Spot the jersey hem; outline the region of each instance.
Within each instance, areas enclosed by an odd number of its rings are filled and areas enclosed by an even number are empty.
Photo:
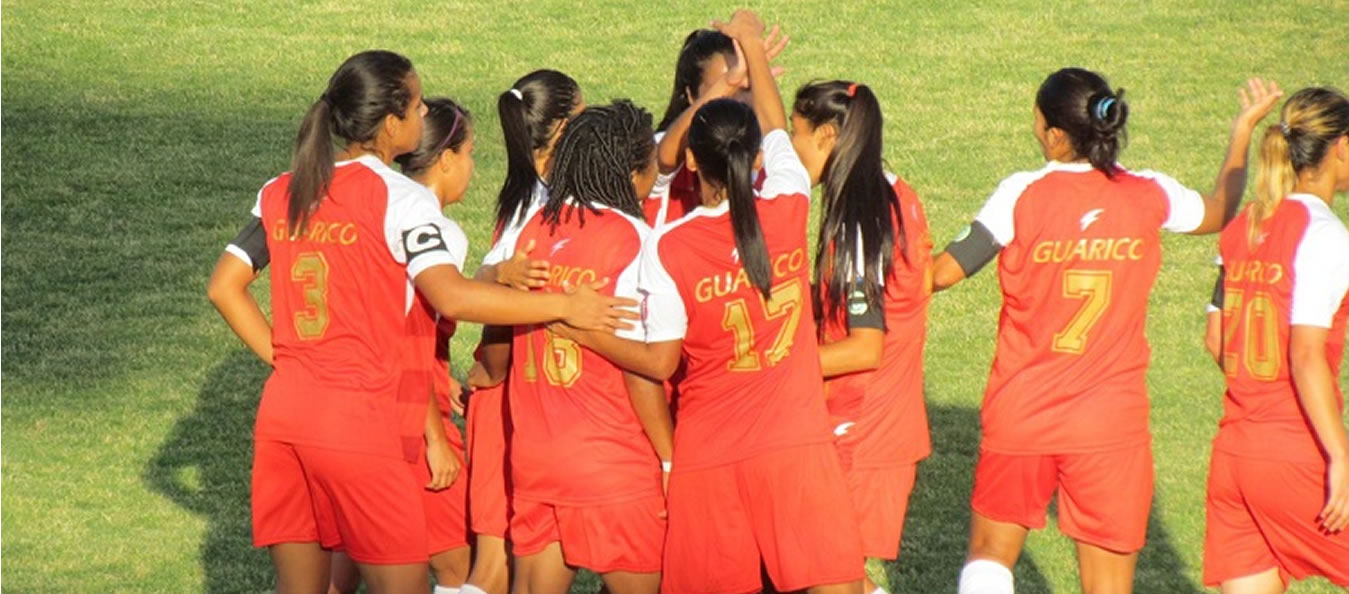
[[[654,488],[645,488],[641,491],[626,492],[621,494],[597,498],[590,498],[578,499],[551,497],[544,495],[538,495],[520,491],[517,486],[512,493],[511,497],[523,500],[550,505],[557,507],[582,507],[617,504],[638,500],[654,496],[663,496],[664,494],[658,483]]]
[[[700,470],[705,470],[735,464],[764,454],[797,447],[824,444],[832,445],[833,439],[832,435],[827,434],[818,439],[775,443],[748,450],[733,458],[703,463],[689,463],[679,460],[676,446],[676,456],[673,461],[674,472]]]
[[[389,448],[362,448],[337,444],[324,440],[298,438],[268,433],[262,433],[254,432],[253,441],[268,441],[323,449],[341,452],[392,458],[409,463],[402,451],[401,443]]]
[[[1094,445],[1083,445],[1056,447],[1019,448],[1002,446],[981,441],[980,450],[998,454],[1018,456],[1034,456],[1072,454],[1084,454],[1120,450],[1146,445],[1151,446],[1151,435],[1144,437],[1123,441]]]

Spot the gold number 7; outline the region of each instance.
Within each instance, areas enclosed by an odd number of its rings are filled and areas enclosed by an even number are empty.
[[[1053,351],[1070,354],[1081,354],[1085,351],[1087,335],[1090,330],[1099,320],[1111,301],[1112,271],[1084,270],[1065,270],[1062,277],[1062,293],[1064,297],[1084,300],[1082,305],[1063,330],[1055,333],[1051,347]]]

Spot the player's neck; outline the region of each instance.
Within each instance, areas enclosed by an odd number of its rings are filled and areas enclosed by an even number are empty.
[[[373,144],[363,144],[353,143],[348,145],[335,156],[338,161],[346,161],[355,159],[365,155],[370,155],[377,158],[387,165],[391,163],[393,159],[391,152],[384,148]]]
[[[1335,191],[1336,181],[1333,176],[1320,171],[1306,171],[1299,175],[1293,191],[1295,193],[1306,194],[1318,197],[1328,205],[1332,204]]]

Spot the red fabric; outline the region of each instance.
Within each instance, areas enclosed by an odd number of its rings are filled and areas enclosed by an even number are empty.
[[[1225,271],[1223,324],[1224,346],[1224,369],[1228,380],[1223,414],[1213,450],[1245,457],[1313,463],[1325,462],[1313,432],[1303,414],[1288,362],[1293,289],[1297,280],[1293,262],[1310,219],[1307,207],[1298,201],[1284,199],[1271,217],[1262,222],[1263,242],[1253,247],[1249,241],[1249,210],[1245,210],[1226,226],[1219,243]],[[1349,297],[1345,298],[1328,333],[1326,351],[1332,376],[1339,376],[1349,311]],[[1343,396],[1337,383],[1332,383],[1338,405],[1343,410]],[[1260,315],[1257,299],[1273,306],[1266,315]]]
[[[255,430],[256,438],[391,456],[401,455],[397,400],[401,359],[388,355],[401,350],[408,286],[405,266],[394,260],[385,239],[385,222],[389,191],[381,176],[359,161],[336,166],[327,194],[311,217],[309,231],[293,241],[285,226],[290,174],[285,174],[262,190],[260,201],[269,254],[275,371],[264,387]]]
[[[1207,512],[1203,579],[1205,586],[1216,586],[1224,581],[1259,573],[1276,566],[1285,582],[1289,576],[1300,579],[1315,575],[1324,576],[1339,585],[1349,587],[1349,531],[1331,535],[1322,532],[1316,519],[1325,503],[1325,463],[1310,464],[1258,459],[1215,451],[1211,462],[1206,505]]]
[[[898,556],[909,499],[916,480],[916,465],[910,464],[904,466],[868,469],[855,468],[845,472],[853,506],[860,530],[863,555],[869,558],[896,560]]]
[[[286,542],[318,542],[326,548],[342,548],[357,562],[375,564],[425,563],[428,558],[427,524],[419,484],[412,465],[382,456],[339,451],[267,440],[256,440],[252,476],[252,517],[254,546],[263,547]]]
[[[661,587],[666,593],[745,593],[761,591],[761,563],[779,592],[802,590],[812,586],[844,583],[862,579],[864,562],[861,541],[842,473],[832,447],[826,443],[775,450],[729,464],[684,471],[677,464],[670,478],[668,503],[669,523]]]
[[[1044,528],[1049,499],[1058,491],[1058,520],[1060,531],[1072,539],[1117,552],[1135,552],[1143,547],[1153,490],[1154,475],[1150,444],[1144,444],[1114,451],[1057,455],[1011,455],[982,450],[976,466],[972,505],[974,511],[993,520],[1019,524],[1031,529]]]
[[[738,264],[729,213],[711,214],[704,211],[667,230],[658,242],[659,259],[681,293],[688,320],[682,351],[688,366],[678,385],[678,421],[675,434],[674,465],[689,470],[737,461],[778,448],[830,441],[810,288],[810,268],[805,228],[809,212],[809,198],[801,193],[757,200],[757,208],[771,264],[773,286],[781,292],[777,314],[769,317],[765,301]],[[744,353],[737,353],[736,331],[749,342]]]
[[[567,506],[582,506],[639,499],[660,493],[660,464],[634,412],[623,380],[623,371],[599,355],[540,326],[516,326],[512,349],[511,388],[508,393],[513,429],[510,451],[514,497]],[[635,297],[635,264],[643,242],[635,223],[614,211],[586,212],[582,228],[574,211],[555,229],[536,214],[520,232],[517,247],[534,242],[535,251],[550,262],[550,279],[543,291],[561,292],[563,283],[581,284],[610,279],[601,292],[611,294],[626,281]],[[631,280],[621,279],[628,270]]]
[[[1088,172],[1052,172],[1028,186],[1014,206],[1015,239],[1000,252],[998,266],[1003,298],[995,356],[982,407],[983,449],[1010,454],[1055,454],[1110,450],[1148,442],[1148,402],[1145,378],[1150,352],[1144,333],[1148,298],[1161,263],[1160,229],[1170,213],[1170,204],[1162,188],[1153,180],[1121,170],[1111,179],[1095,169]],[[1095,219],[1083,215],[1101,208]]]
[[[640,573],[652,573],[661,571],[663,543],[666,531],[663,496],[658,494],[622,502],[581,506],[556,506],[539,502],[520,500],[511,521],[512,552],[517,558],[539,553],[551,542],[559,542],[565,562],[570,566],[585,568],[600,574],[616,571]]]
[[[893,274],[885,280],[885,315],[886,327],[881,366],[875,370],[854,373],[827,379],[825,385],[831,424],[836,428],[852,422],[841,436],[836,434],[835,443],[844,459],[844,468],[885,468],[909,465],[930,455],[931,445],[923,388],[923,353],[927,328],[927,311],[930,298],[932,242],[925,214],[916,194],[902,179],[897,179],[894,188],[904,220],[903,225],[907,246],[902,246],[897,237],[893,257]],[[848,337],[845,302],[841,318],[823,315],[824,343],[833,342]],[[828,292],[821,288],[821,298]]]
[[[506,411],[507,402],[505,395],[507,383],[495,387],[476,390],[469,401],[466,426],[470,464],[468,468],[469,490],[468,508],[470,527],[473,533],[506,538],[510,511],[510,476],[508,446],[511,429],[510,418]]]

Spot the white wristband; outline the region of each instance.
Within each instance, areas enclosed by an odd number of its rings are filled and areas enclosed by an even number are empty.
[[[672,462],[667,460],[661,460],[661,466],[664,473],[669,473],[672,469]]]

